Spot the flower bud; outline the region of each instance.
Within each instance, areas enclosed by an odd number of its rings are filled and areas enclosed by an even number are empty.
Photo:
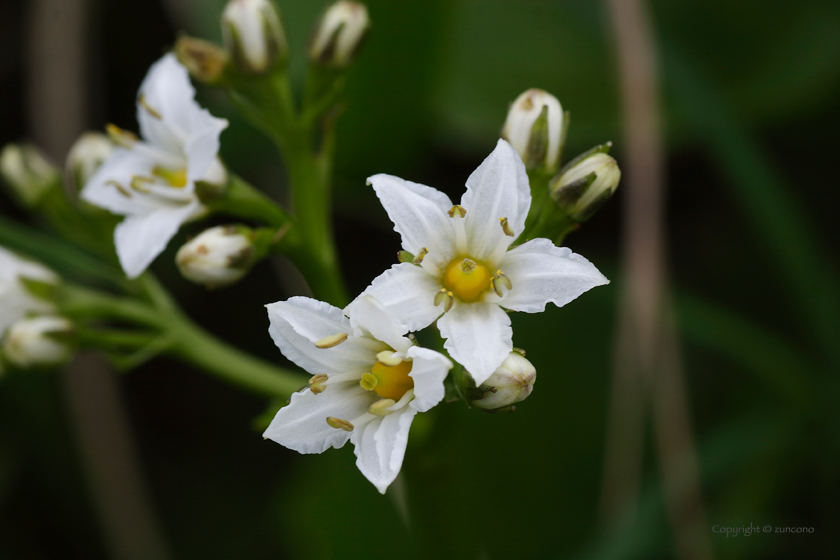
[[[58,185],[58,172],[53,165],[48,162],[34,146],[26,144],[8,144],[0,154],[0,174],[5,182],[24,206],[28,208],[35,208],[52,189]]]
[[[316,25],[310,42],[309,51],[310,59],[316,63],[339,68],[343,68],[347,66],[358,52],[370,23],[366,6],[360,3],[342,0],[331,5],[324,13]]]
[[[258,74],[266,72],[276,62],[285,63],[288,49],[286,38],[281,22],[279,13],[271,0],[229,0],[222,16],[222,30],[226,49],[236,67],[241,71],[248,74]]]
[[[74,332],[72,323],[66,318],[54,316],[39,316],[19,320],[10,327],[5,336],[3,348],[6,359],[11,363],[22,368],[43,367],[55,367],[67,362],[72,355],[73,347],[71,339]]]
[[[588,220],[612,195],[617,188],[621,175],[617,162],[607,154],[611,146],[611,142],[592,149],[571,161],[548,183],[552,198],[575,220],[581,222]]]
[[[251,229],[243,226],[230,225],[213,227],[203,232],[181,247],[176,256],[176,262],[183,276],[192,282],[212,286],[219,286],[234,283],[243,277],[254,261],[254,247]]]
[[[532,391],[536,376],[536,371],[533,365],[519,352],[513,350],[500,366],[478,389],[484,393],[482,397],[472,401],[474,406],[487,410],[497,410],[506,408],[527,398]]]
[[[106,135],[98,132],[85,132],[78,139],[71,148],[68,154],[65,165],[65,184],[73,196],[80,191],[94,174],[105,160],[109,158],[113,151],[114,145]]]
[[[528,169],[544,168],[547,173],[553,173],[559,164],[563,143],[565,117],[561,105],[556,97],[540,89],[529,89],[520,95],[510,107],[501,135],[507,141],[517,150]]]
[[[178,38],[173,49],[180,63],[186,67],[191,77],[202,83],[215,84],[219,82],[221,78],[228,59],[227,54],[223,49],[210,42],[184,35]]]

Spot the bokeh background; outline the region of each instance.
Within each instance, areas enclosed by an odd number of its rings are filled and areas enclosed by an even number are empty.
[[[614,390],[622,364],[620,316],[628,261],[621,227],[629,222],[624,188],[566,244],[595,263],[613,283],[540,315],[514,314],[514,345],[524,347],[539,373],[535,392],[513,415],[489,415],[452,403],[415,421],[398,490],[383,498],[356,470],[351,446],[316,456],[300,456],[260,437],[259,421],[268,403],[172,361],[158,360],[123,376],[73,385],[64,373],[8,376],[0,381],[0,559],[114,559],[574,558],[836,558],[840,551],[840,460],[837,229],[837,130],[840,123],[840,4],[832,0],[655,1],[647,3],[658,70],[666,191],[664,241],[676,333],[676,397],[669,401],[660,377],[639,375],[634,390]],[[357,293],[394,260],[399,240],[364,178],[380,171],[434,186],[458,198],[468,175],[492,149],[511,101],[524,89],[538,86],[556,95],[571,114],[568,157],[610,139],[627,176],[619,48],[608,2],[590,0],[367,0],[374,28],[349,75],[345,110],[339,125],[335,184],[337,241],[351,293]],[[58,165],[78,133],[112,123],[135,130],[134,95],[147,69],[183,32],[217,41],[223,0],[0,0],[0,141],[36,141]],[[208,292],[181,279],[172,263],[177,240],[153,267],[194,318],[220,336],[266,359],[284,361],[269,339],[263,305],[299,292],[299,281],[283,260],[262,263],[236,287]],[[199,87],[200,102],[231,121],[221,152],[232,168],[281,201],[285,174],[272,145],[236,115],[223,94]],[[302,82],[308,31],[324,5],[321,1],[277,0],[292,48],[291,74]],[[812,527],[812,533],[725,536],[712,529],[749,526]],[[0,194],[3,215],[23,223],[32,221]],[[99,396],[107,379],[115,384],[116,402]],[[687,431],[661,429],[668,418],[686,422]],[[669,448],[686,451],[669,462]],[[121,486],[127,472],[136,485]]]

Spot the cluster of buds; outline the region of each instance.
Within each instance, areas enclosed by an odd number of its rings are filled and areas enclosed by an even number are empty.
[[[280,12],[272,0],[229,0],[223,12],[221,22],[224,48],[204,40],[184,35],[177,40],[173,49],[180,63],[184,65],[195,80],[211,85],[223,85],[236,76],[243,77],[259,76],[285,68],[290,51]],[[359,2],[340,0],[326,8],[313,28],[308,45],[308,57],[315,68],[342,70],[350,64],[359,50],[370,26],[367,8]]]
[[[486,381],[478,387],[470,376],[464,376],[461,381],[461,391],[470,404],[489,412],[511,412],[516,410],[515,404],[524,400],[531,394],[536,377],[536,369],[524,356],[524,351],[515,348],[502,363]]]
[[[611,197],[618,185],[621,174],[616,161],[608,155],[611,143],[600,145],[571,160],[557,172],[561,162],[569,120],[569,112],[564,112],[557,98],[543,90],[531,89],[521,94],[511,105],[501,134],[519,153],[528,170],[544,177],[553,175],[548,184],[549,194],[566,215],[575,222],[586,221]]]
[[[23,206],[27,208],[33,208],[38,206],[51,190],[58,185],[59,173],[34,146],[26,144],[8,144],[0,154],[0,176]]]

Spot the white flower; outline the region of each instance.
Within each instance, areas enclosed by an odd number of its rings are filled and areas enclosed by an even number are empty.
[[[512,242],[522,233],[531,202],[528,178],[519,154],[506,142],[501,139],[492,153],[467,180],[467,189],[459,206],[454,206],[446,195],[432,188],[387,175],[376,175],[368,179],[402,238],[402,247],[416,256],[414,263],[397,264],[374,280],[363,294],[376,297],[412,331],[426,327],[444,313],[437,323],[449,354],[464,366],[480,386],[512,351],[512,331],[506,310],[541,313],[549,301],[561,307],[591,288],[608,283],[607,279],[585,258],[542,238],[533,239],[508,251]],[[347,308],[352,312],[355,302]]]
[[[38,298],[29,292],[23,283],[22,278],[48,284],[58,284],[58,278],[52,271],[37,263],[23,259],[0,246],[0,338],[10,326],[31,313],[50,313],[54,311],[54,307],[52,303]]]
[[[54,316],[40,316],[22,319],[13,324],[9,329],[5,337],[3,348],[6,358],[12,363],[20,367],[27,368],[42,366],[57,366],[67,362],[72,355],[72,345],[55,337],[55,335],[73,333],[73,324],[66,318]]]
[[[143,140],[113,126],[111,133],[120,145],[88,182],[81,194],[84,200],[126,217],[115,229],[115,244],[121,265],[130,279],[139,276],[162,251],[184,222],[201,215],[205,210],[195,193],[195,181],[224,182],[225,170],[217,158],[220,132],[228,125],[226,120],[214,117],[194,101],[194,91],[186,70],[170,52],[151,67],[139,90],[137,116]]]
[[[452,364],[446,357],[434,351],[416,346],[405,336],[407,330],[377,301],[371,297],[358,298],[348,320],[340,309],[310,298],[295,297],[267,306],[271,324],[269,332],[285,356],[313,375],[308,389],[292,395],[290,404],[280,410],[263,436],[301,453],[320,453],[331,447],[340,448],[349,440],[354,444],[358,469],[383,493],[398,474],[404,457],[409,429],[415,414],[433,408],[444,396],[443,382]]]

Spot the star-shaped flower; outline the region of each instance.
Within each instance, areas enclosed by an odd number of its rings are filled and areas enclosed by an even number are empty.
[[[55,311],[53,304],[32,294],[24,284],[24,280],[31,280],[43,284],[58,284],[58,278],[52,271],[37,263],[23,259],[0,246],[0,339],[11,325],[22,319],[30,313],[49,314]]]
[[[286,357],[313,375],[306,390],[293,394],[289,405],[280,409],[263,436],[301,453],[320,453],[331,447],[340,448],[349,440],[354,444],[358,468],[383,494],[400,470],[405,452],[409,429],[416,413],[425,411],[436,405],[444,396],[444,380],[453,365],[446,357],[434,351],[417,346],[405,335],[408,331],[373,297],[357,299],[348,319],[341,310],[323,302],[303,297],[293,297],[286,301],[267,305],[271,325],[269,331],[274,341]]]
[[[506,310],[534,313],[544,311],[547,302],[562,306],[592,288],[609,282],[587,259],[566,248],[556,247],[549,239],[537,238],[510,249],[511,244],[522,233],[531,202],[528,176],[519,155],[506,141],[500,140],[495,149],[466,181],[467,189],[459,205],[454,205],[446,195],[430,187],[382,174],[368,178],[401,238],[403,249],[415,255],[414,262],[397,264],[374,280],[363,294],[375,297],[412,331],[424,328],[436,320],[450,355],[467,369],[479,385],[489,377],[512,351],[512,331]],[[347,308],[352,312],[356,301]]]
[[[216,118],[197,104],[187,71],[170,52],[151,67],[139,90],[137,104],[137,116],[143,140],[112,126],[111,131],[121,145],[91,178],[81,193],[82,199],[113,212],[127,217],[115,228],[115,243],[120,262],[128,277],[133,278],[142,273],[167,244],[185,221],[199,216],[206,210],[197,197],[195,185],[197,181],[220,183],[225,180],[226,172],[217,158],[220,132],[228,125],[226,120]]]

